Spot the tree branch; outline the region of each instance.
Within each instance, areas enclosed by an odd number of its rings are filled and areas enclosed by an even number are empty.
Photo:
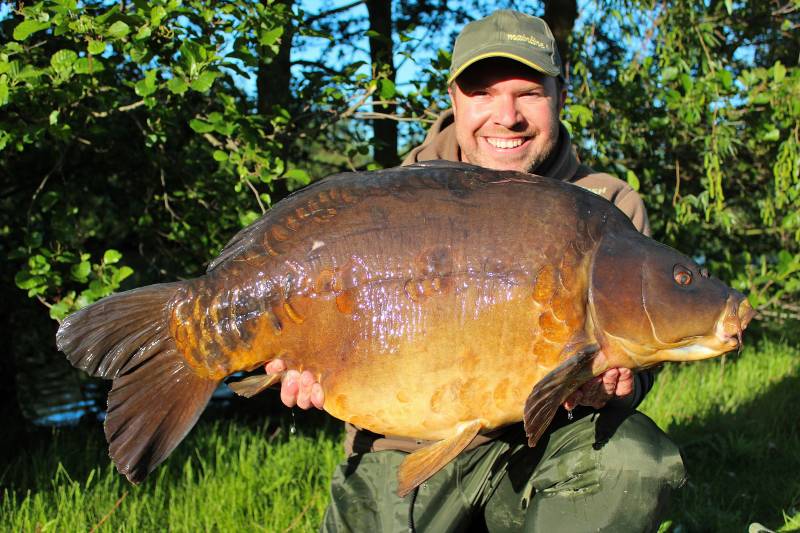
[[[343,12],[364,3],[364,0],[357,0],[350,3],[330,10],[321,12],[314,15],[305,19],[304,23],[308,25],[330,16],[334,14]]]

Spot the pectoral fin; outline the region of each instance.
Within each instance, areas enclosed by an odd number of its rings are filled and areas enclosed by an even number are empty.
[[[482,420],[475,420],[463,424],[458,428],[458,432],[452,436],[410,454],[406,458],[400,466],[398,472],[398,487],[397,492],[399,496],[403,497],[419,485],[432,476],[458,455],[478,434],[483,425]]]
[[[266,374],[248,377],[237,382],[227,383],[228,387],[236,394],[244,397],[249,398],[258,394],[281,380],[282,373],[277,373],[273,374]]]
[[[529,446],[534,447],[551,422],[557,410],[569,396],[583,384],[593,378],[592,367],[593,361],[599,349],[598,345],[591,345],[583,348],[555,368],[536,384],[526,401],[524,413],[524,424]]]

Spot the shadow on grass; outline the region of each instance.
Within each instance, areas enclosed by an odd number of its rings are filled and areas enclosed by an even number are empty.
[[[738,406],[730,413],[718,408],[708,415],[671,426],[667,433],[681,447],[688,473],[688,484],[679,491],[672,506],[675,524],[681,524],[690,531],[744,531],[749,524],[756,521],[776,529],[784,524],[783,512],[792,513],[800,508],[800,385],[800,377],[790,376],[776,383],[764,394],[752,401]]]

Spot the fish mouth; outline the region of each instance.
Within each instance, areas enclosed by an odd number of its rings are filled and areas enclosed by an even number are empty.
[[[735,350],[741,351],[743,343],[742,340],[742,332],[749,324],[756,313],[745,296],[738,294],[729,297],[724,314],[718,322],[715,331],[717,339],[730,351]]]

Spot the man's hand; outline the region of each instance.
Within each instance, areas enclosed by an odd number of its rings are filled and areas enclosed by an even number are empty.
[[[324,402],[324,394],[321,385],[315,379],[314,375],[308,371],[301,373],[295,370],[286,371],[286,365],[281,359],[275,359],[266,364],[265,369],[268,374],[286,372],[281,384],[281,391],[280,396],[283,403],[288,407],[298,406],[302,409],[309,409],[312,405],[321,410]]]
[[[577,405],[584,405],[599,409],[605,406],[608,401],[616,397],[623,397],[632,393],[634,384],[633,372],[627,368],[611,368],[588,382],[568,397],[562,406],[569,411],[573,410]]]
[[[612,368],[588,382],[570,396],[563,404],[565,409],[572,410],[578,405],[585,405],[598,409],[603,407],[610,400],[616,397],[623,397],[633,393],[633,374],[629,368]],[[282,402],[288,407],[298,406],[302,409],[308,409],[312,406],[321,409],[324,403],[324,394],[320,385],[309,371],[300,372],[289,370],[282,381],[280,394]],[[268,362],[265,368],[268,374],[284,372],[286,368],[285,364],[280,358]]]

